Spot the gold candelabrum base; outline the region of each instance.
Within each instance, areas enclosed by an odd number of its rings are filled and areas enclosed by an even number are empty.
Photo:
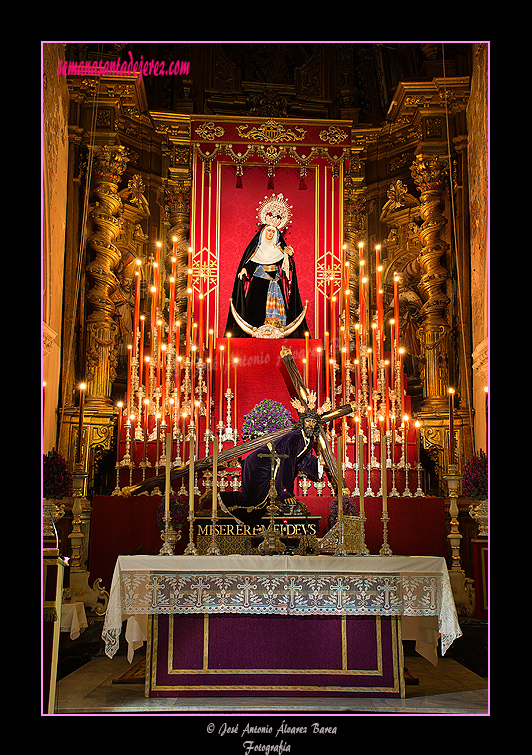
[[[467,578],[461,567],[460,549],[462,536],[459,529],[459,515],[458,498],[462,476],[459,471],[459,464],[449,464],[444,479],[448,489],[449,505],[450,529],[448,540],[450,545],[452,565],[449,571],[450,583],[458,613],[467,616],[473,616],[475,611],[475,597],[473,580]]]

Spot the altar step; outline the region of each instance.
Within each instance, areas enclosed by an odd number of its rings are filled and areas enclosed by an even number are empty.
[[[207,699],[145,698],[143,684],[113,684],[113,680],[131,667],[124,655],[118,655],[111,659],[99,656],[59,681],[57,687],[55,713],[60,715],[127,714],[152,714],[171,713],[187,715],[187,727],[203,720],[203,728],[197,732],[203,736],[208,722],[203,718],[195,719],[194,714],[225,716],[219,720],[229,723],[228,714],[239,717],[241,727],[246,723],[248,716],[267,713],[273,715],[267,720],[280,723],[284,717],[289,725],[298,714],[323,714],[327,719],[316,719],[326,725],[337,725],[342,734],[342,717],[330,719],[331,714],[420,714],[486,715],[488,711],[488,682],[451,658],[441,658],[436,668],[420,656],[406,656],[405,661],[409,672],[419,679],[419,685],[407,685],[405,699],[353,698],[229,698]]]

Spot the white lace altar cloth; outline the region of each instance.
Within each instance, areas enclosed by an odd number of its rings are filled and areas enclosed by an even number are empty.
[[[440,636],[442,655],[461,634],[446,563],[442,557],[320,556],[181,556],[119,556],[115,567],[102,635],[107,656],[113,657],[117,651],[123,622],[129,620],[126,638],[130,644],[130,660],[134,648],[139,647],[146,638],[147,616],[151,614],[217,613],[268,614],[294,616],[317,615],[402,616],[403,639],[416,639],[416,650],[436,664],[436,646]]]

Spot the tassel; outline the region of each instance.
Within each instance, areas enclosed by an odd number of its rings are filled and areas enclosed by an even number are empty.
[[[267,188],[268,190],[272,190],[274,189],[274,185],[273,176],[269,176]]]
[[[304,178],[301,178],[299,184],[299,190],[307,190],[307,187],[306,182]]]
[[[237,177],[236,184],[236,188],[238,189],[242,189],[242,179],[240,175],[238,176]]]

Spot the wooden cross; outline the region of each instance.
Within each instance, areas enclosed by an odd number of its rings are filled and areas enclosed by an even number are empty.
[[[261,453],[257,455],[261,458],[270,458],[271,462],[271,473],[269,495],[272,502],[276,499],[277,493],[275,483],[275,462],[282,458],[288,458],[288,454],[277,454],[275,447],[271,442],[266,445],[270,449],[269,453]]]
[[[342,489],[346,487],[344,479],[340,481],[342,488],[338,491],[339,484],[336,461],[324,428],[323,424],[353,413],[356,409],[356,403],[351,403],[326,411],[321,416],[322,425],[318,441],[325,468],[328,476],[337,492],[339,501],[342,494]],[[290,426],[242,443],[220,452],[218,456],[218,463],[222,464],[244,454],[262,447],[277,440],[296,428],[296,424]],[[292,354],[288,348],[282,347],[281,356],[286,369],[285,380],[288,384],[289,389],[305,408],[310,408],[310,392],[304,384]],[[162,474],[148,479],[137,485],[123,488],[121,492],[123,496],[140,495],[149,491],[156,487],[165,485],[166,474]],[[194,466],[195,472],[201,472],[213,468],[213,455],[195,462]],[[170,482],[177,480],[188,475],[189,464],[170,471]]]
[[[322,424],[318,442],[326,471],[336,490],[340,502],[342,493],[338,489],[340,483],[342,490],[346,488],[345,479],[339,481],[337,464],[326,433],[323,423],[331,422],[343,416],[353,413],[357,405],[350,403],[338,408],[326,411],[321,416]],[[304,384],[290,349],[284,347],[281,351],[281,356],[286,369],[285,381],[291,391],[304,407],[310,408],[310,391]]]

